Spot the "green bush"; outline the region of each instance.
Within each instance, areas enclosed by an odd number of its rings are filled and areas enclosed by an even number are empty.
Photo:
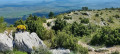
[[[47,40],[52,39],[55,35],[55,34],[54,30],[43,30],[41,35],[40,36],[41,39],[43,40]]]
[[[52,12],[50,12],[48,16],[51,18],[54,17],[54,13]]]
[[[95,34],[90,43],[92,45],[103,45],[107,46],[120,45],[120,28],[118,29],[116,29],[112,30],[111,28],[107,27],[102,27],[104,28],[100,28],[102,29],[100,30]]]
[[[65,31],[60,32],[59,30],[55,38],[52,39],[52,46],[50,47],[55,48],[63,48],[72,50],[72,51],[81,53],[88,54],[88,50],[87,49],[82,47],[83,46],[78,45],[78,41],[71,33],[71,35],[66,33]]]
[[[101,21],[105,21],[102,17],[101,20]]]
[[[38,18],[40,17],[30,15],[27,19],[26,22],[25,22],[28,27],[28,29],[27,27],[28,31],[32,32],[36,32],[38,36],[42,39],[47,39],[43,37],[44,31],[45,33],[45,28],[43,26],[44,21],[43,18]]]
[[[110,17],[108,20],[108,22],[113,23],[114,23],[113,18]]]
[[[0,17],[0,32],[4,32],[5,28],[6,30],[7,25],[8,24],[4,22],[4,18],[2,17]]]
[[[88,9],[88,7],[82,7],[82,10],[87,11]]]
[[[64,20],[57,18],[55,22],[55,26],[52,27],[52,29],[54,29],[56,31],[61,30],[62,32],[62,30],[67,24],[68,23]]]
[[[119,18],[120,18],[120,16],[116,14],[115,16],[112,17]]]
[[[99,14],[95,14],[95,17],[99,17]]]
[[[49,22],[48,21],[47,26],[51,26],[51,22]]]
[[[72,17],[64,16],[64,20],[65,19],[67,20],[72,19]]]
[[[81,23],[89,24],[87,23],[89,23],[89,19],[87,18],[83,18],[85,19],[81,19]]]
[[[99,14],[102,15],[104,13],[102,12]]]
[[[61,48],[65,48],[69,49],[73,50],[71,49],[76,50],[74,48],[76,44],[77,46],[77,41],[79,41],[72,36],[73,35],[69,36],[70,35],[65,33],[67,32],[61,32],[59,30],[56,36],[52,41],[52,47],[59,48],[60,47]]]
[[[16,27],[19,25],[25,25],[25,20],[24,22],[21,18],[20,20],[17,20],[14,24],[15,28]]]
[[[74,22],[71,27],[71,31],[73,35],[74,33],[74,36],[81,36],[81,37],[85,35],[85,36],[90,35],[91,31],[88,26],[82,25],[84,24],[79,24],[75,22]]]

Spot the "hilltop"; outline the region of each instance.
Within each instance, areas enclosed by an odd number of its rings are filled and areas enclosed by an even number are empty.
[[[82,19],[84,22],[85,19],[89,21],[88,23],[84,23],[83,21],[83,24],[87,24],[85,25],[90,24],[101,26],[108,26],[114,29],[115,28],[119,28],[120,26],[117,25],[120,25],[120,10],[108,10],[102,9],[104,10],[97,10],[83,11],[77,10],[79,11],[74,11],[62,14],[56,16],[55,18],[60,18],[65,20],[69,23],[71,24],[75,22],[80,23],[81,23]],[[53,22],[54,20],[55,19],[51,20],[53,19],[48,19],[48,22]]]

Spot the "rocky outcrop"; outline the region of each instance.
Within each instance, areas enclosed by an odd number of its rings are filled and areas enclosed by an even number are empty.
[[[70,50],[68,49],[51,49],[50,52],[51,50],[52,54],[70,54]]]
[[[6,30],[4,33],[0,33],[0,51],[10,51],[11,50],[12,52],[13,49],[13,45],[15,48],[16,46],[18,50],[27,52],[31,53],[34,49],[41,48],[46,48],[47,47],[39,37],[38,37],[36,33],[23,32],[19,32],[15,33],[15,35],[13,39],[12,32],[8,33]],[[70,50],[68,49],[50,49],[50,51],[54,54],[69,54],[70,52]]]
[[[93,47],[89,46],[88,49],[88,51],[94,51],[95,49]]]
[[[13,50],[13,43],[12,30],[9,34],[6,30],[4,33],[0,33],[0,51],[8,51]]]
[[[98,48],[100,49],[96,49],[95,52],[99,52],[108,51],[108,49],[106,48]]]
[[[36,33],[32,33],[30,34],[29,32],[25,32],[21,33],[23,32],[17,32],[19,33],[15,33],[15,38],[14,39],[15,45],[19,50],[23,51],[30,52],[34,49],[39,48],[39,46],[42,46],[44,49],[46,46],[43,42],[37,35]]]

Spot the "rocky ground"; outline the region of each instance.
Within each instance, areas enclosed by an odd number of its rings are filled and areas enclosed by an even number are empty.
[[[12,36],[12,32],[8,34],[8,33],[6,30],[4,33],[0,33],[0,51],[10,51],[8,50],[13,51],[13,48],[17,47],[18,50],[27,52],[31,52],[36,49],[40,47],[44,48],[48,48],[47,47],[42,40],[38,37],[36,33],[32,32],[34,33],[24,32],[19,32],[15,33],[15,36]],[[68,49],[48,49],[54,54],[69,54],[70,52],[70,50]]]

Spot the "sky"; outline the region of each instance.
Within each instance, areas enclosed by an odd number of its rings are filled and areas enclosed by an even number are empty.
[[[0,8],[2,6],[3,7],[5,5],[12,5],[10,4],[14,5],[12,4],[17,5],[30,5],[39,3],[40,5],[40,3],[44,4],[43,2],[49,2],[53,3],[52,7],[53,5],[64,6],[87,6],[92,8],[96,7],[99,8],[100,5],[100,9],[103,5],[103,8],[108,7],[120,7],[120,0],[0,0]],[[48,3],[45,3],[46,4]],[[97,7],[97,6],[98,6],[99,7]]]
[[[53,2],[62,1],[62,2],[66,1],[66,3],[69,2],[75,2],[73,3],[77,2],[90,3],[97,3],[101,2],[99,3],[112,2],[117,2],[115,3],[120,2],[120,0],[0,0],[0,5],[2,5],[14,3],[27,2],[44,2],[42,1],[47,2],[55,1]]]
[[[0,2],[0,5],[12,3],[17,3],[26,1],[27,2],[38,2],[47,1],[45,2],[56,1],[54,0],[0,0],[1,4]]]

